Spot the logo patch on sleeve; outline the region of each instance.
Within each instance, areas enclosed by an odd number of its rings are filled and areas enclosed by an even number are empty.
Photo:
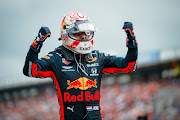
[[[49,59],[51,58],[49,56],[45,56],[42,58]]]

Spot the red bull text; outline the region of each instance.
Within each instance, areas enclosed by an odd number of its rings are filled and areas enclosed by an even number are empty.
[[[92,100],[92,101],[96,100],[100,100],[100,98],[99,91],[96,91],[95,94],[93,94],[89,91],[81,91],[81,94],[76,96],[77,95],[72,95],[68,92],[65,92],[64,95],[64,102],[73,102],[80,101],[84,101],[85,98],[85,101],[89,101]],[[85,94],[82,93],[85,92]]]

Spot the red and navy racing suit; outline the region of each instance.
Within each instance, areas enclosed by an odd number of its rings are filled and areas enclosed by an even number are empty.
[[[103,118],[101,113],[100,100],[100,92],[102,73],[128,73],[136,69],[137,51],[137,47],[133,48],[128,48],[127,54],[125,58],[113,56],[109,56],[96,50],[92,51],[93,60],[87,60],[84,55],[76,55],[62,46],[61,46],[44,57],[38,60],[38,53],[34,46],[35,45],[31,45],[27,55],[24,67],[23,72],[26,76],[36,77],[40,78],[45,77],[51,77],[56,88],[58,100],[60,104],[60,119],[63,120],[102,120]],[[85,72],[82,71],[82,69],[79,69],[78,65],[81,65],[81,67]],[[78,60],[78,64],[77,63]]]

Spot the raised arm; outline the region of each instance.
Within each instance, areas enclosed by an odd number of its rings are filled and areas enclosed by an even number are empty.
[[[34,77],[49,77],[51,73],[50,74],[51,69],[51,65],[53,64],[52,60],[54,59],[50,58],[52,59],[47,59],[48,56],[41,59],[38,59],[38,53],[40,53],[40,50],[42,46],[44,41],[45,41],[47,37],[50,37],[51,33],[48,27],[41,27],[41,29],[39,31],[38,35],[35,39],[31,46],[30,47],[30,48],[27,54],[23,70],[23,74],[27,76]]]
[[[124,57],[126,58],[121,57],[111,56],[105,56],[104,54],[104,68],[102,72],[105,73],[128,73],[132,71],[135,71],[136,69],[136,64],[138,53],[138,48],[136,39],[134,35],[133,28],[133,26],[131,22],[125,22],[123,28],[125,31],[127,35],[126,44],[127,48],[128,46],[128,51],[126,56]]]

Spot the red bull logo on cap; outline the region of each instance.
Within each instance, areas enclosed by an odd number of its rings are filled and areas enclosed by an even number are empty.
[[[82,90],[87,90],[89,88],[93,87],[97,88],[97,84],[96,86],[97,83],[95,78],[94,81],[89,79],[85,77],[82,77],[72,82],[69,81],[71,80],[67,80],[67,84],[70,85],[66,88],[68,89],[72,89],[73,88],[77,89],[78,88]]]

